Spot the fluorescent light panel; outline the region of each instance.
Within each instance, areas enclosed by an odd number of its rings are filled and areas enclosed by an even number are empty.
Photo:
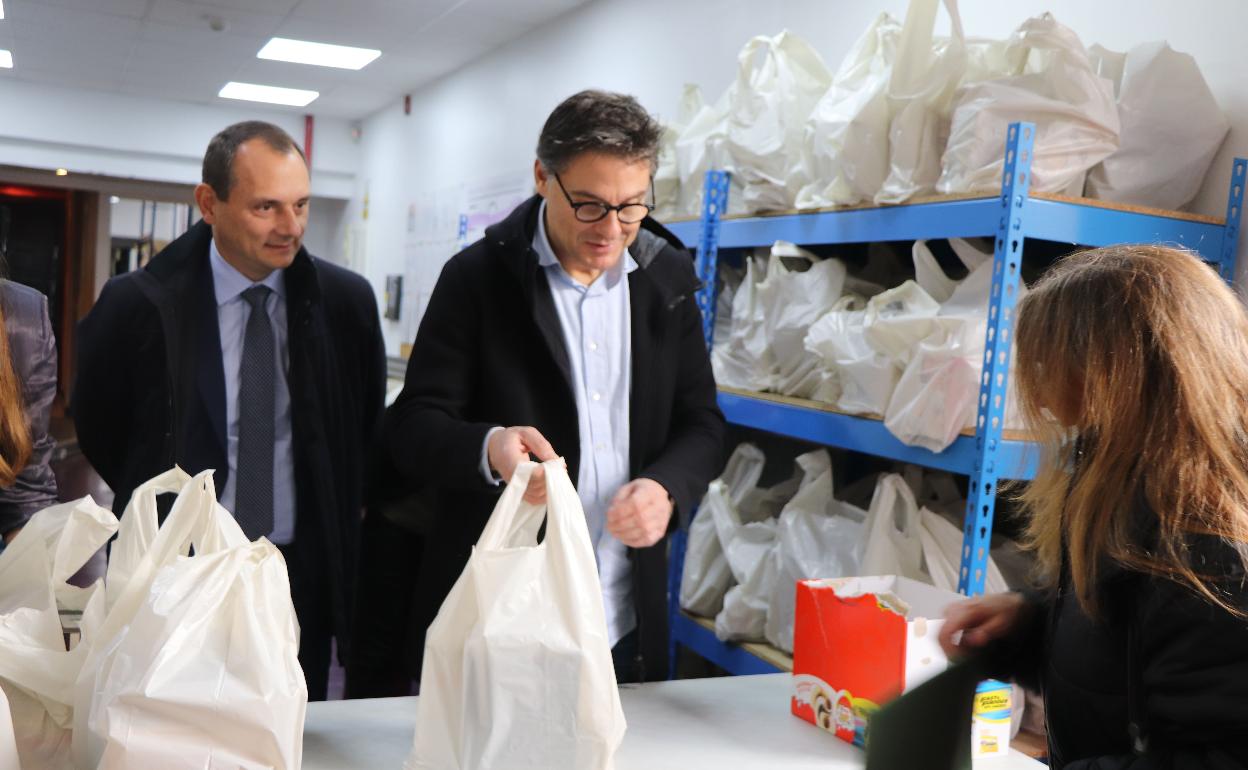
[[[0,68],[13,68],[13,60],[11,52],[5,49],[0,49]]]
[[[354,70],[361,69],[381,55],[381,50],[360,48],[274,37],[257,54],[257,58],[287,62]]]
[[[270,103],[300,107],[305,106],[318,98],[320,92],[314,91],[236,82],[231,81],[222,88],[218,95],[225,98]]]
[[[4,19],[4,15],[3,0],[0,0],[0,19]]]

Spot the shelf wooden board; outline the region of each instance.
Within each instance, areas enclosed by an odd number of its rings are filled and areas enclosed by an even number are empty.
[[[784,672],[792,672],[793,666],[792,656],[765,642],[743,642],[736,645],[750,654]],[[682,610],[681,614],[713,634],[716,626],[713,619],[692,614]]]
[[[876,414],[863,414],[846,412],[838,409],[833,404],[779,394],[765,392],[753,391],[726,386],[719,386],[717,390],[721,392],[783,404],[800,408],[882,422],[883,416]],[[1030,434],[1024,431],[1016,430],[1003,430],[1002,439],[1009,441],[1028,441]],[[965,428],[959,434],[964,436],[973,437],[975,432],[970,428]]]
[[[720,387],[718,403],[729,423],[828,446],[961,474],[972,474],[976,466],[977,440],[973,435],[959,435],[950,446],[939,452],[904,444],[886,428],[881,419],[845,414],[828,404],[783,396]],[[1038,445],[1018,439],[1021,434],[1010,432],[1002,439],[989,472],[1001,479],[1030,479],[1034,477],[1040,453]]]
[[[920,196],[900,204],[882,204],[866,203],[810,209],[776,210],[752,214],[737,214],[724,216],[722,220],[733,220],[854,211],[877,209],[893,209],[911,206],[978,200],[996,199],[998,195],[983,193],[952,194]],[[1028,198],[1045,200],[1103,209],[1222,226],[1226,223],[1222,217],[1089,198],[1031,191]],[[699,218],[680,217],[667,220],[666,224],[698,222]]]

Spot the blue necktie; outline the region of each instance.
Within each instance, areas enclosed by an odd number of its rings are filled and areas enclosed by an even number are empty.
[[[243,343],[239,379],[238,428],[239,434],[236,467],[235,517],[249,540],[271,535],[274,525],[274,512],[275,370],[276,366],[274,329],[265,304],[272,290],[263,285],[255,285],[243,292],[242,297],[250,307]]]

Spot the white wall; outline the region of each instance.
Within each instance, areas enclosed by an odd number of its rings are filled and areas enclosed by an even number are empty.
[[[213,134],[230,124],[246,119],[263,119],[281,126],[302,145],[305,133],[302,114],[224,101],[221,106],[209,106],[95,91],[53,87],[0,78],[0,164],[39,169],[67,168],[74,174],[91,174],[194,185],[199,181],[203,153]],[[359,166],[360,149],[351,134],[351,122],[342,119],[321,117],[315,120],[312,171],[314,196],[346,199],[354,192],[355,174]]]
[[[367,234],[366,273],[381,296],[384,274],[404,272],[404,218],[408,205],[419,196],[505,173],[522,173],[532,165],[534,143],[546,115],[564,97],[582,88],[595,87],[634,93],[648,109],[662,116],[673,116],[684,82],[700,83],[708,100],[718,97],[735,75],[737,52],[749,37],[792,29],[812,43],[834,70],[857,37],[881,10],[904,19],[907,0],[783,0],[764,4],[751,0],[635,0],[627,4],[600,0],[510,44],[413,95],[412,115],[390,108],[365,121],[358,181],[348,217]],[[1230,0],[1196,0],[1184,4],[1165,0],[1013,0],[961,0],[961,14],[967,35],[1004,38],[1026,17],[1050,10],[1088,45],[1098,42],[1117,51],[1148,40],[1167,39],[1175,49],[1194,54],[1233,127],[1193,208],[1199,212],[1223,216],[1231,157],[1248,154],[1248,94],[1242,93],[1242,73],[1248,70],[1248,53],[1237,34],[1248,25],[1248,4]],[[387,350],[397,354],[402,326],[386,322]],[[1240,280],[1248,273],[1245,244],[1240,243]],[[364,189],[369,191],[369,220],[360,219]],[[942,19],[937,32],[949,28]]]

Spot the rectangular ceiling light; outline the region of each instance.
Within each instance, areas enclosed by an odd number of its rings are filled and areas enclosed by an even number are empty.
[[[4,19],[4,15],[3,0],[0,0],[0,19]]]
[[[314,91],[244,83],[231,81],[222,88],[218,95],[225,98],[270,103],[300,107],[305,106],[318,98],[320,92]]]
[[[274,37],[257,54],[257,58],[354,70],[361,69],[381,55],[381,50],[360,48]]]
[[[0,68],[13,68],[13,60],[11,52],[4,49],[0,49]]]

